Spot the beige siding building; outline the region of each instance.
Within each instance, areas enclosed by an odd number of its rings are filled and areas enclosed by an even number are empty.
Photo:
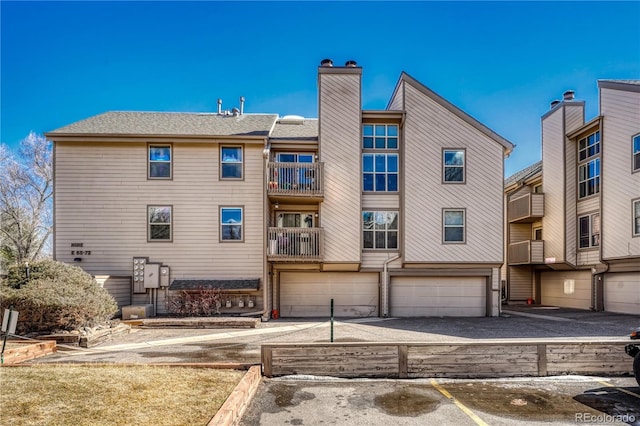
[[[318,69],[318,119],[268,114],[244,114],[242,98],[238,109],[201,114],[179,113],[108,112],[47,133],[47,137],[55,142],[55,259],[82,266],[115,296],[121,306],[150,304],[158,315],[170,312],[172,298],[179,290],[220,289],[223,295],[222,313],[277,317],[328,317],[332,301],[336,317],[396,316],[496,316],[500,309],[500,270],[504,257],[503,161],[513,145],[405,73],[401,75],[386,110],[362,110],[362,68],[350,61],[339,67],[326,59]]]
[[[640,81],[617,81],[599,80],[600,115],[586,122],[584,115],[584,102],[574,100],[573,91],[566,92],[562,101],[554,101],[549,112],[542,117],[542,161],[505,180],[505,194],[507,201],[507,241],[509,245],[503,275],[506,282],[505,301],[517,303],[526,301],[558,306],[626,313],[640,313]]]

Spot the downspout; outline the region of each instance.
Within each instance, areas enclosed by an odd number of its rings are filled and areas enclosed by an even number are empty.
[[[386,260],[383,265],[383,273],[381,289],[382,317],[386,319],[389,315],[389,302],[388,298],[389,292],[389,287],[388,264],[401,258],[401,254],[399,252],[397,255]]]
[[[264,165],[263,186],[263,218],[264,216],[263,227],[263,278],[265,278],[264,272],[266,272],[266,280],[264,280],[262,288],[263,292],[263,309],[259,311],[241,313],[240,316],[252,316],[261,315],[263,323],[270,319],[269,289],[272,287],[272,274],[267,260],[268,240],[268,219],[269,215],[268,196],[266,192],[269,171],[268,166],[270,154],[270,144],[268,138],[265,141],[263,152]]]

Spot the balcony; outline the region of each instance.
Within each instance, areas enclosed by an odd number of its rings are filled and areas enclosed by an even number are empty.
[[[510,266],[521,265],[525,265],[544,264],[544,241],[540,240],[527,240],[509,244],[508,249],[508,263]]]
[[[540,193],[528,193],[509,200],[507,210],[508,221],[511,223],[530,223],[541,219],[544,215],[544,194]]]
[[[323,259],[323,245],[324,234],[322,228],[286,228],[270,227],[268,230],[268,237],[267,260],[272,261],[311,262],[317,262]]]
[[[273,202],[305,204],[321,202],[324,198],[323,177],[324,164],[320,162],[312,163],[297,163],[269,162],[268,167],[267,192],[269,199]]]

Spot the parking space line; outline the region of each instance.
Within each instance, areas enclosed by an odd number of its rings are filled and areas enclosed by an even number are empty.
[[[472,411],[467,407],[450,394],[446,389],[439,384],[433,379],[431,381],[431,385],[443,395],[450,400],[460,409],[472,419],[477,425],[482,426],[490,426],[485,422]]]
[[[596,381],[599,383],[605,386],[609,387],[613,387],[618,390],[624,393],[628,394],[637,398],[640,399],[640,395],[622,388],[616,386],[607,382],[601,381]]]

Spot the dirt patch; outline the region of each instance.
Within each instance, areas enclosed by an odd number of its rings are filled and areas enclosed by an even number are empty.
[[[601,413],[575,400],[574,396],[535,388],[529,388],[520,384],[516,387],[506,386],[499,386],[484,384],[449,384],[444,387],[452,396],[471,409],[503,417],[519,419],[526,418],[535,421],[544,421],[548,422],[574,420],[576,413],[587,413],[595,415]]]
[[[402,388],[392,392],[381,395],[375,397],[374,402],[375,406],[382,410],[387,414],[395,416],[414,417],[430,412],[436,409],[439,404],[439,401],[415,390],[410,388]]]

